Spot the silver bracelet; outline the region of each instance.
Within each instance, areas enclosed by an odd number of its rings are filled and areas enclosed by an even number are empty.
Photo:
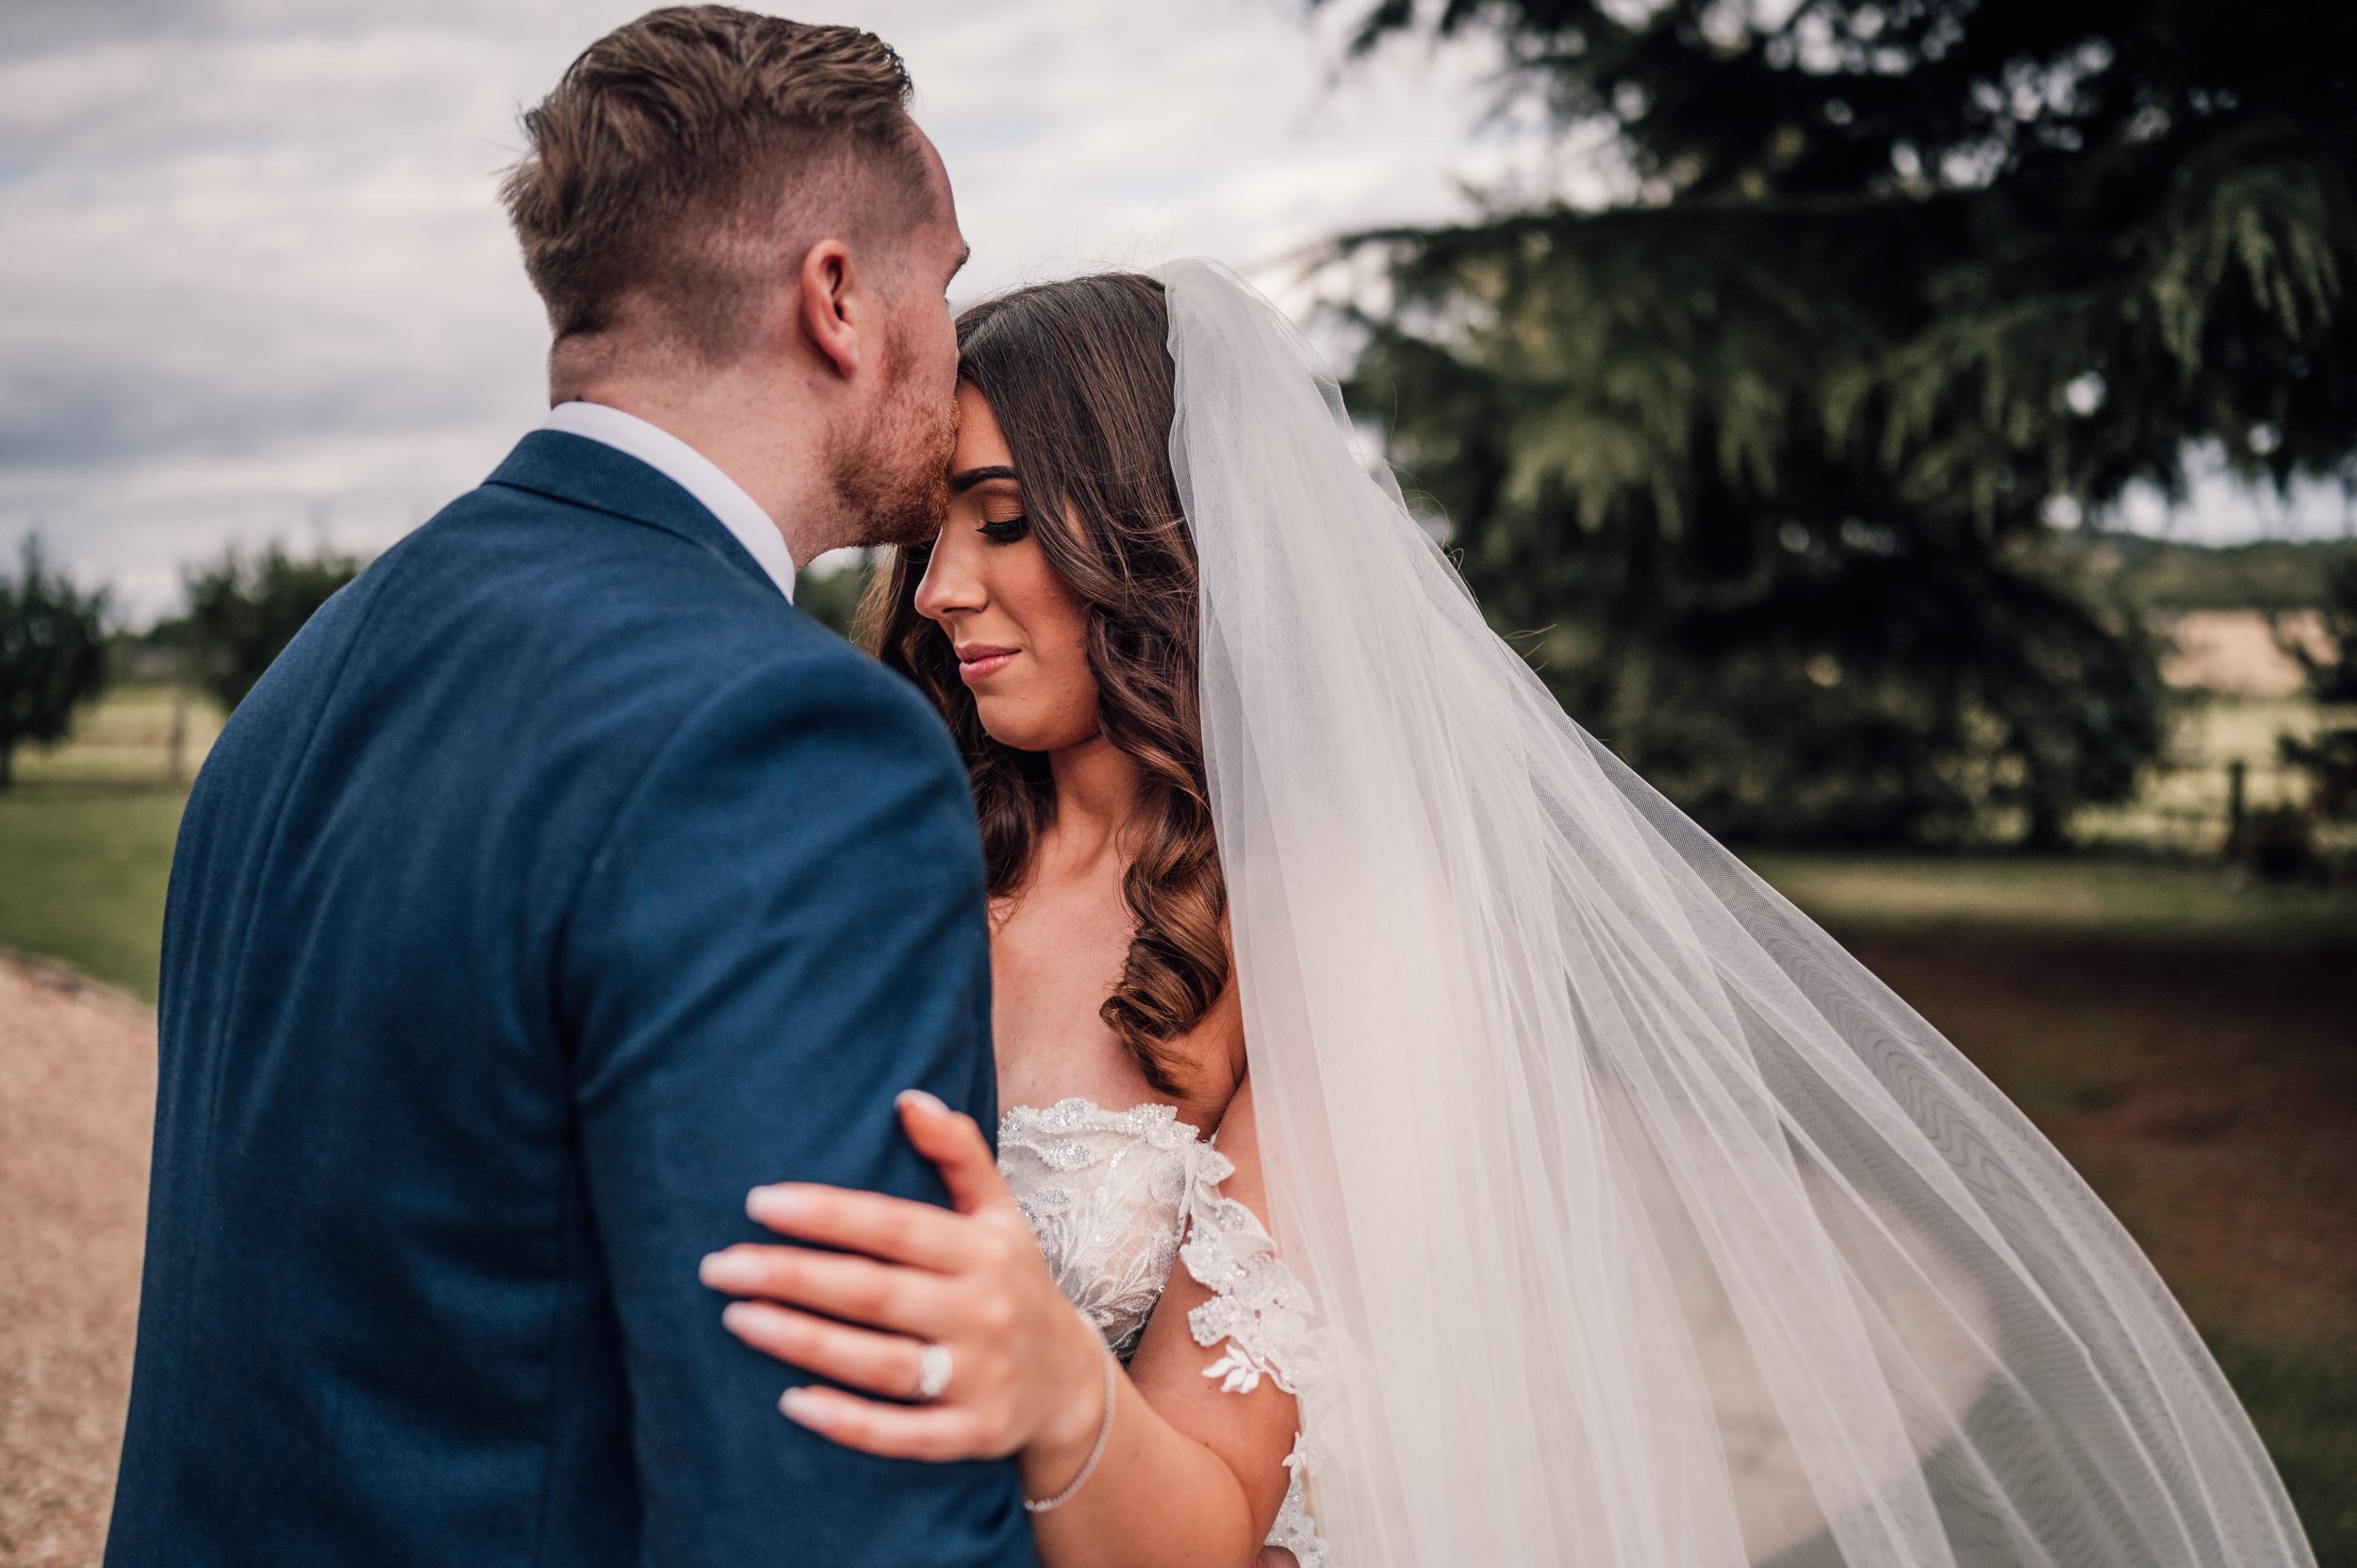
[[[1104,1409],[1099,1430],[1090,1453],[1077,1475],[1067,1485],[1052,1496],[1038,1500],[1025,1498],[1023,1505],[1027,1511],[1035,1515],[1054,1510],[1068,1502],[1090,1477],[1107,1450],[1114,1423],[1116,1397],[1116,1362],[1110,1345],[1101,1345],[1104,1364]]]

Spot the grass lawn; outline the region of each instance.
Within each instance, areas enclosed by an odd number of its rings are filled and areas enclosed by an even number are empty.
[[[22,748],[15,758],[16,787],[0,795],[0,946],[55,958],[153,1002],[157,980],[158,949],[170,860],[187,791],[170,780],[170,744],[176,701],[170,686],[125,685],[80,716],[73,737],[57,748]],[[185,708],[183,768],[192,777],[221,728],[222,715],[201,698]]]
[[[157,980],[158,948],[171,854],[185,798],[180,791],[26,783],[0,797],[0,945],[60,959],[80,970],[153,1001]]]
[[[2132,941],[2209,940],[2238,948],[2357,941],[2357,888],[2323,889],[2253,884],[2217,866],[2099,857],[2052,858],[1918,854],[1816,854],[1778,852],[1746,855],[1751,867],[1821,923],[1842,933],[1898,933],[1954,924],[2030,934],[2097,933]]]

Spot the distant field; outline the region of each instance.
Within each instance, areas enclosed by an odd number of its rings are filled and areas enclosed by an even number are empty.
[[[176,700],[171,686],[124,685],[110,691],[104,700],[81,713],[71,739],[58,748],[25,748],[16,756],[16,773],[24,784],[63,786],[97,785],[171,787],[170,743]],[[220,729],[223,718],[210,701],[193,697],[186,704],[185,777],[192,777]]]
[[[2357,724],[2357,710],[2321,707],[2303,697],[2249,697],[2188,694],[2176,716],[2165,754],[2147,775],[2136,798],[2121,805],[2083,810],[2073,821],[2074,836],[2087,845],[2165,849],[2183,853],[2214,854],[2225,839],[2231,765],[2240,762],[2245,769],[2245,802],[2250,811],[2305,802],[2310,786],[2306,775],[2284,767],[2280,759],[2278,737],[2287,734],[2306,739],[2327,726]],[[2357,850],[2357,828],[2328,825],[2318,836],[2321,847]]]
[[[2286,640],[2320,658],[2331,658],[2332,649],[2320,611],[2311,609],[2272,613],[2256,610],[2189,610],[2161,618],[2158,623],[2175,647],[2161,664],[2164,680],[2170,685],[2245,697],[2283,698],[2296,696],[2307,689],[2304,668],[2283,645]]]
[[[2093,578],[2146,610],[2239,608],[2284,609],[2319,604],[2332,563],[2357,555],[2357,537],[2333,540],[2263,540],[2236,546],[2210,547],[2116,531],[2107,531],[2060,541],[2078,552]]]

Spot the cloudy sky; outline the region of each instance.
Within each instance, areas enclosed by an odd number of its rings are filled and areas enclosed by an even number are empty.
[[[542,410],[543,323],[494,202],[497,173],[519,151],[516,116],[589,40],[645,7],[630,0],[4,0],[0,23],[0,548],[34,529],[78,578],[111,584],[129,620],[173,605],[182,565],[241,540],[378,550],[479,478]],[[1250,271],[1337,228],[1463,212],[1463,184],[1541,178],[1576,188],[1583,174],[1525,128],[1484,123],[1490,60],[1478,46],[1393,48],[1371,63],[1341,69],[1346,5],[1310,18],[1294,0],[827,0],[798,15],[870,26],[902,50],[919,84],[918,117],[944,150],[976,257],[961,288],[967,296],[1098,265],[1210,253]],[[2214,536],[2345,529],[2341,497],[2307,496],[2284,513],[2212,486],[2187,516],[2144,507],[2143,524]]]

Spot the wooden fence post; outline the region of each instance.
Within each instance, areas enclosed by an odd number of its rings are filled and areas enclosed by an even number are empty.
[[[168,772],[171,784],[176,788],[185,786],[187,781],[185,761],[188,725],[188,692],[185,679],[175,679],[173,685],[173,710],[168,737]]]
[[[2224,854],[2231,860],[2241,859],[2246,850],[2246,784],[2247,765],[2242,759],[2235,759],[2228,765],[2229,782],[2227,814],[2228,819]]]

